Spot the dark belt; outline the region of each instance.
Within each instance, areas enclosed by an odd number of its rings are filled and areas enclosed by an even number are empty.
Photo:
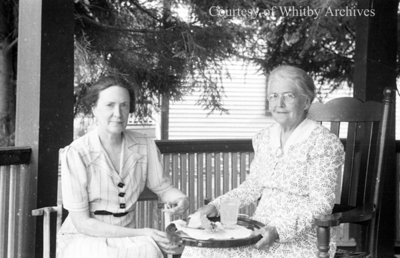
[[[118,213],[114,213],[104,210],[98,210],[94,211],[94,214],[97,215],[111,215],[115,217],[122,217],[128,214],[128,212]]]

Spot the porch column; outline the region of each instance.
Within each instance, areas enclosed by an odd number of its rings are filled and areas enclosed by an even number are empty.
[[[41,232],[41,224],[37,226],[39,231],[36,235],[36,251],[35,247],[35,219],[30,216],[30,211],[37,207],[55,205],[57,200],[57,187],[58,149],[66,145],[72,141],[73,133],[73,33],[74,26],[73,11],[73,0],[19,0],[19,21],[17,83],[16,126],[15,141],[17,146],[30,146],[32,150],[32,161],[30,169],[29,189],[25,189],[29,194],[27,221],[25,228],[26,247],[22,251],[22,257],[32,258],[35,252],[37,257],[41,257],[42,253]]]
[[[364,101],[369,100],[381,101],[383,89],[386,87],[396,88],[396,73],[397,33],[397,20],[398,0],[358,0],[358,8],[363,9],[375,9],[375,16],[371,17],[359,16],[356,21],[356,47],[354,77],[354,97]],[[395,231],[394,232],[396,199],[396,173],[395,132],[395,115],[393,111],[391,115],[391,131],[388,137],[388,155],[386,161],[386,168],[384,171],[384,185],[382,185],[383,193],[382,204],[380,218],[380,227],[378,247],[378,257],[391,257],[394,251]]]

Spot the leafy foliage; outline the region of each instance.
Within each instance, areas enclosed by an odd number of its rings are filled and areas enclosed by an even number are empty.
[[[241,31],[233,29],[234,25],[213,23],[184,22],[174,10],[180,2],[169,2],[149,1],[141,3],[137,1],[123,1],[97,0],[95,1],[76,1],[75,6],[76,27],[75,36],[75,50],[76,94],[78,100],[87,85],[97,79],[100,75],[113,73],[123,76],[136,87],[139,104],[146,105],[150,102],[156,104],[161,95],[165,95],[173,100],[177,100],[197,86],[203,87],[202,103],[209,109],[224,110],[221,104],[223,87],[213,79],[210,70],[222,75],[221,62],[236,52],[235,45],[243,43],[235,36]],[[78,104],[75,113],[85,111],[84,107]],[[137,114],[143,116],[149,114]]]
[[[177,100],[194,89],[201,89],[202,93],[199,103],[207,110],[226,112],[222,104],[224,93],[221,76],[230,76],[223,70],[222,61],[231,57],[238,57],[261,65],[265,74],[278,64],[294,64],[303,68],[313,75],[320,85],[330,85],[331,91],[344,82],[351,84],[354,65],[355,37],[355,16],[349,15],[290,15],[281,11],[287,8],[303,9],[308,8],[317,9],[325,12],[329,9],[351,9],[356,7],[358,1],[324,0],[256,0],[252,1],[212,0],[72,0],[75,7],[75,93],[76,99],[75,114],[86,113],[90,111],[80,104],[80,99],[92,82],[104,74],[118,74],[125,77],[133,84],[137,92],[139,107],[139,119],[151,114],[150,106],[157,106],[161,95],[165,95],[173,100]],[[11,57],[11,68],[6,78],[11,88],[15,91],[18,17],[18,0],[3,0],[0,8],[2,15],[0,30],[1,42],[7,48],[2,53]],[[182,17],[177,11],[182,6],[186,7],[187,18]],[[14,114],[9,114],[6,122],[0,124],[14,124]],[[234,10],[248,10],[248,14],[240,15]],[[10,102],[15,106],[15,96],[13,95]],[[396,69],[399,76],[400,69]],[[219,10],[219,15],[214,15]]]
[[[89,84],[103,74],[114,73],[124,76],[135,85],[138,94],[138,103],[143,105],[156,104],[162,94],[176,101],[195,88],[201,88],[203,93],[199,102],[205,108],[211,110],[227,111],[222,107],[223,89],[220,79],[224,72],[221,66],[223,60],[234,56],[259,64],[266,74],[278,64],[292,64],[300,66],[313,75],[321,85],[330,84],[332,90],[344,82],[351,85],[354,62],[355,38],[355,16],[327,16],[322,13],[329,9],[356,8],[356,1],[327,0],[323,1],[307,0],[296,1],[286,0],[271,0],[245,1],[221,0],[208,1],[204,0],[149,1],[129,0],[75,0],[76,29],[75,34],[76,93],[78,100],[80,95]],[[322,15],[293,15],[283,12],[289,8],[303,9],[308,8],[321,10]],[[176,11],[180,6],[185,6],[189,19],[183,20]],[[239,15],[233,10],[243,10],[248,11],[247,15]],[[84,110],[78,103],[76,113]],[[149,114],[137,114],[143,116]]]
[[[244,29],[245,44],[239,47],[243,50],[238,56],[261,65],[266,75],[274,67],[281,64],[291,64],[301,67],[311,74],[322,85],[331,85],[331,91],[345,82],[352,86],[352,74],[354,65],[355,43],[355,22],[356,18],[351,12],[356,6],[356,1],[344,1],[326,0],[322,1],[304,0],[297,1],[285,0],[268,1],[260,0],[258,1],[244,1],[240,4],[236,1],[214,1],[210,3],[204,0],[199,8],[209,9],[218,5],[219,13],[227,14],[222,18],[234,22],[239,19]],[[251,15],[238,16],[230,16],[234,10],[247,10]],[[346,15],[335,15],[335,10],[345,10],[349,10]],[[304,12],[308,10],[319,10],[319,15]]]

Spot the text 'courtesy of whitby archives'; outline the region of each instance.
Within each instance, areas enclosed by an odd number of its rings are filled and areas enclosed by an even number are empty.
[[[361,9],[348,7],[342,8],[334,8],[330,7],[322,8],[313,8],[309,6],[273,6],[270,8],[263,9],[257,8],[224,8],[220,6],[211,6],[208,11],[210,16],[217,17],[256,18],[275,18],[284,16],[289,17],[311,17],[316,19],[322,16],[330,17],[347,16],[353,17],[360,16],[368,16],[372,17],[375,16],[375,9]]]

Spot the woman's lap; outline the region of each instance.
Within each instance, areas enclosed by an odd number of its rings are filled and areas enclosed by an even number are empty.
[[[275,244],[268,250],[261,250],[257,249],[253,246],[240,247],[236,248],[212,248],[190,247],[185,247],[184,252],[183,250],[182,258],[196,258],[200,257],[213,258],[289,258],[312,258],[316,257],[316,255],[312,248],[300,248],[294,245]]]
[[[108,238],[92,237],[75,234],[66,234],[58,237],[57,250],[57,258],[102,258],[131,258],[136,257],[141,258],[154,257],[156,258],[163,257],[162,253],[155,242],[150,237],[136,237],[114,238]]]

